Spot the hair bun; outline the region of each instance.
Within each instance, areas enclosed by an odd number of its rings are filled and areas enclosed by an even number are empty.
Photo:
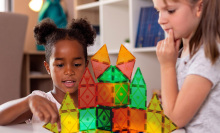
[[[57,27],[53,21],[51,19],[47,18],[43,20],[36,26],[35,25],[34,32],[34,36],[36,40],[37,44],[44,45],[48,44],[47,43],[47,42],[46,38],[54,32],[57,28]]]
[[[92,26],[90,24],[87,20],[80,18],[82,19],[73,19],[71,23],[69,24],[67,28],[72,31],[75,31],[77,33],[81,34],[81,35],[84,39],[82,40],[85,40],[85,44],[88,46],[93,44],[94,42],[94,38],[96,37],[96,33]]]

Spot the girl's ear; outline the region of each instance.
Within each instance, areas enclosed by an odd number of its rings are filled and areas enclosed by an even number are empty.
[[[203,7],[203,0],[199,0],[197,4],[197,14],[196,12],[197,17],[200,17],[202,15]]]
[[[44,64],[46,71],[47,69],[48,74],[50,75],[50,71],[49,64],[45,61],[44,60]]]

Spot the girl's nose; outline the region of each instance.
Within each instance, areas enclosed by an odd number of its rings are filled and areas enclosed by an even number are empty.
[[[158,22],[161,26],[166,23],[167,23],[167,19],[166,19],[165,15],[160,12],[159,15]]]
[[[74,75],[75,75],[75,73],[73,69],[74,68],[72,68],[69,66],[67,66],[64,73],[66,75],[71,75],[69,76]]]

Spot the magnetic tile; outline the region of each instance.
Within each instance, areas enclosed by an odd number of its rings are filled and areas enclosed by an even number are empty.
[[[117,63],[116,64],[118,65],[123,63],[132,61],[136,59],[123,45],[121,45],[120,50],[118,56]]]
[[[129,79],[130,81],[131,79],[131,77],[133,70],[135,62],[135,60],[128,62],[126,62],[115,66]]]
[[[110,64],[110,61],[108,53],[106,44],[104,44],[91,58],[91,60],[98,61],[96,62],[101,62],[105,64]]]
[[[106,71],[104,70],[107,70],[108,67],[109,69],[110,65],[108,64],[104,64],[100,62],[94,61],[93,60],[91,61],[92,65],[94,74],[96,79],[102,74]]]

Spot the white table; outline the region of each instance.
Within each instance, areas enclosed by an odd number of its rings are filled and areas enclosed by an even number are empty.
[[[44,128],[43,127],[44,123],[35,123],[33,124],[20,124],[14,125],[4,126],[0,126],[0,133],[53,133],[48,130]],[[182,129],[178,129],[180,130],[177,130],[171,133],[184,133],[186,132]]]

